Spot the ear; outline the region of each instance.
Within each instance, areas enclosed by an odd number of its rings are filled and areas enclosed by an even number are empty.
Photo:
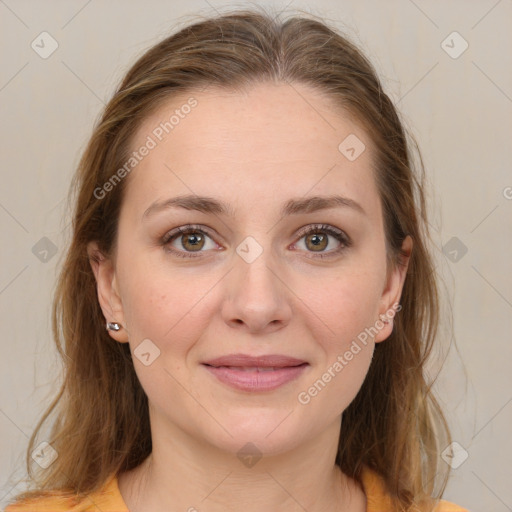
[[[381,304],[379,314],[379,320],[381,315],[385,320],[389,320],[389,323],[384,323],[384,327],[378,331],[374,339],[375,343],[383,341],[389,337],[393,329],[393,321],[394,313],[399,314],[397,310],[406,276],[412,250],[413,242],[411,237],[407,235],[402,244],[402,250],[405,255],[399,255],[401,263],[390,269],[387,276],[385,285],[381,299]]]
[[[89,260],[97,282],[97,290],[99,303],[106,321],[104,322],[117,322],[122,328],[118,331],[108,330],[111,337],[120,342],[128,342],[128,333],[126,327],[122,304],[117,285],[117,279],[114,267],[110,259],[106,258],[100,251],[96,242],[93,241],[88,244],[87,249]]]

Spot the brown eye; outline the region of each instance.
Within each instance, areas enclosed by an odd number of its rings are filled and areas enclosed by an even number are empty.
[[[342,231],[328,225],[313,225],[307,227],[300,231],[301,241],[304,239],[304,245],[306,252],[315,253],[312,257],[324,258],[336,256],[352,245],[350,238]],[[330,239],[334,239],[338,244],[333,243]]]
[[[208,249],[217,249],[217,245],[213,241],[210,235],[201,228],[189,225],[174,229],[162,238],[161,243],[167,251],[181,257],[199,257]],[[209,241],[210,246],[207,245]]]
[[[306,246],[314,251],[320,250],[321,251],[327,247],[328,243],[328,237],[324,234],[314,233],[306,236]]]
[[[182,234],[182,236],[180,237],[183,248],[190,251],[194,251],[201,250],[204,246],[205,240],[203,234],[196,232],[192,232],[190,233]]]

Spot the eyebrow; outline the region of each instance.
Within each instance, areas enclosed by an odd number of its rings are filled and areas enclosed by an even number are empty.
[[[155,213],[169,209],[178,208],[222,215],[226,215],[231,217],[235,216],[234,210],[228,205],[208,196],[187,195],[183,195],[161,201],[157,201],[151,204],[145,211],[141,219],[144,220]],[[285,216],[310,213],[326,209],[343,207],[350,208],[365,216],[366,213],[360,204],[352,199],[338,195],[331,195],[329,196],[314,196],[303,198],[293,198],[287,201],[283,206],[281,210],[281,216]]]

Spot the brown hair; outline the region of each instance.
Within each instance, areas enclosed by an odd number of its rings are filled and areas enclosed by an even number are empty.
[[[432,504],[431,497],[440,498],[448,480],[448,468],[438,487],[439,476],[443,473],[438,453],[451,441],[447,424],[426,378],[425,364],[437,337],[439,318],[439,297],[432,257],[426,244],[430,240],[425,203],[423,162],[414,138],[405,131],[392,102],[384,92],[374,67],[353,43],[325,23],[306,15],[292,17],[283,22],[263,11],[253,9],[230,12],[195,22],[155,45],[142,55],[127,73],[103,113],[82,156],[72,184],[74,208],[71,239],[55,293],[52,318],[53,335],[65,368],[63,385],[32,433],[26,456],[28,475],[37,482],[37,489],[18,494],[15,501],[58,493],[83,497],[102,488],[110,476],[139,466],[152,450],[147,399],[134,370],[129,345],[116,342],[107,333],[86,248],[95,239],[104,255],[111,255],[115,247],[118,218],[126,180],[122,180],[100,200],[94,195],[128,159],[134,134],[146,118],[175,93],[216,85],[233,90],[263,81],[301,83],[313,86],[355,118],[367,132],[375,148],[374,170],[383,209],[388,261],[390,265],[401,265],[401,243],[408,234],[414,243],[401,298],[402,311],[394,317],[394,329],[387,341],[377,344],[369,371],[359,393],[344,412],[336,462],[344,473],[359,481],[363,465],[369,466],[383,477],[396,511]],[[34,476],[30,457],[42,426],[54,409],[59,412],[47,440],[59,455],[50,466]],[[412,144],[420,156],[417,165],[413,165]]]

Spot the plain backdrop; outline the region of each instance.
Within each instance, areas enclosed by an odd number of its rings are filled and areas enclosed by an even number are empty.
[[[446,298],[445,313],[452,302],[454,343],[445,352],[446,360],[436,385],[456,442],[453,472],[444,497],[474,511],[512,511],[512,488],[510,482],[512,407],[512,276],[510,255],[512,251],[512,0],[450,1],[395,0],[391,1],[330,0],[294,1],[259,3],[287,13],[303,10],[331,21],[366,52],[379,72],[387,92],[394,99],[406,123],[419,142],[428,175],[428,195],[437,266]],[[0,119],[1,186],[0,191],[1,262],[0,269],[1,350],[0,367],[0,505],[23,487],[25,449],[28,439],[57,387],[60,365],[50,332],[50,304],[55,281],[69,232],[69,223],[64,206],[70,180],[97,116],[129,66],[145,49],[184,25],[196,14],[207,15],[248,4],[205,0],[171,1],[32,1],[0,0]],[[34,43],[45,37],[45,51],[51,51],[52,38],[59,47],[44,59]],[[449,336],[450,322],[444,319],[441,334]]]

